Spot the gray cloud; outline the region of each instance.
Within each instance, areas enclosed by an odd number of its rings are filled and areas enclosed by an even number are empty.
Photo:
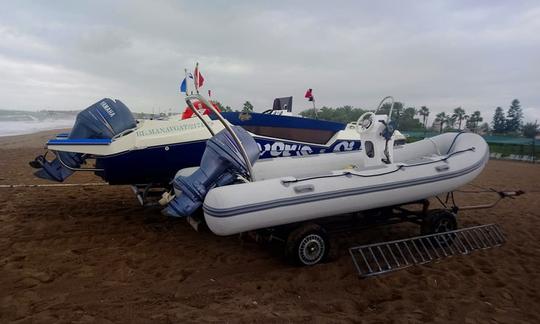
[[[319,105],[335,106],[349,104],[361,107],[372,107],[383,96],[391,94],[408,106],[428,105],[435,112],[462,106],[469,111],[480,109],[489,121],[495,106],[507,107],[514,98],[521,99],[527,119],[540,118],[540,33],[540,5],[533,1],[485,1],[373,2],[359,3],[353,1],[334,3],[309,1],[301,2],[218,1],[197,3],[172,1],[93,1],[89,2],[57,1],[42,2],[16,1],[4,3],[0,12],[0,88],[1,108],[37,109],[42,108],[80,109],[105,96],[120,98],[136,111],[179,109],[184,106],[178,87],[185,67],[193,68],[194,62],[199,61],[207,82],[205,89],[212,89],[216,99],[234,107],[240,107],[245,100],[251,100],[259,111],[268,107],[275,96],[294,95],[296,110],[309,107],[301,96],[307,87],[313,88]]]

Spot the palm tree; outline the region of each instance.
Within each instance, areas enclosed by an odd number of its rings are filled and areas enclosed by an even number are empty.
[[[447,127],[454,128],[455,126],[456,121],[456,117],[454,116],[452,116],[448,115],[446,121]]]
[[[449,116],[447,116],[445,112],[441,112],[436,115],[436,119],[434,119],[440,123],[440,133],[442,133],[443,128],[444,124],[449,122]]]
[[[430,109],[425,106],[422,106],[418,112],[418,113],[421,117],[422,115],[424,128],[427,128],[427,119],[429,115],[430,111],[428,110]]]
[[[466,124],[468,128],[474,131],[476,131],[478,127],[478,123],[483,121],[480,111],[476,110],[478,111],[474,111],[470,116]]]
[[[454,109],[454,114],[453,112],[452,118],[455,122],[456,119],[459,123],[458,126],[458,130],[462,130],[461,129],[462,120],[465,119],[466,114],[465,110],[460,107],[458,107]]]
[[[479,127],[478,126],[478,123],[483,121],[483,118],[481,116],[480,110],[479,112],[478,110],[473,112],[472,116],[473,122],[474,120],[475,128]]]

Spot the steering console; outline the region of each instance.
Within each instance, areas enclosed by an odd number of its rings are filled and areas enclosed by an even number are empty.
[[[372,112],[365,112],[365,113],[361,115],[358,119],[356,123],[356,131],[360,134],[362,134],[370,130],[373,126],[375,124],[374,121],[375,114]]]

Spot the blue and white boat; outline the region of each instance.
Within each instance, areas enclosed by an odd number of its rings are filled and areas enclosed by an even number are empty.
[[[135,120],[130,110],[121,101],[105,98],[92,105],[78,114],[75,125],[69,133],[58,135],[46,143],[46,153],[38,157],[29,164],[38,169],[35,176],[53,181],[62,182],[75,172],[88,171],[93,172],[107,182],[114,185],[160,186],[167,187],[178,170],[199,165],[207,140],[223,129],[223,125],[212,116],[204,115],[199,118],[181,119],[180,115],[172,116],[165,120]],[[291,102],[277,99],[278,103],[274,108],[263,113],[226,112],[222,114],[230,124],[243,127],[253,136],[260,150],[260,159],[317,154],[358,150],[362,147],[355,123],[345,124],[299,117],[291,115]],[[51,152],[55,156],[50,160]],[[280,105],[279,102],[289,102]]]

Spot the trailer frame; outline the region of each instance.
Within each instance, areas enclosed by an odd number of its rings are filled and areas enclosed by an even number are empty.
[[[488,203],[475,205],[458,206],[454,198],[454,191],[446,193],[444,199],[438,196],[431,197],[439,202],[442,208],[430,208],[432,204],[428,198],[397,205],[369,210],[293,223],[242,233],[241,238],[249,238],[257,242],[276,243],[284,245],[284,253],[286,260],[293,264],[303,266],[310,266],[331,259],[331,238],[342,233],[360,231],[382,226],[392,225],[406,222],[419,225],[421,235],[428,235],[458,230],[458,211],[494,208],[502,199],[511,198],[524,194],[522,190],[512,191],[498,191],[490,189],[481,192],[491,192],[498,195],[498,199]],[[307,260],[308,252],[316,255],[311,259]]]

